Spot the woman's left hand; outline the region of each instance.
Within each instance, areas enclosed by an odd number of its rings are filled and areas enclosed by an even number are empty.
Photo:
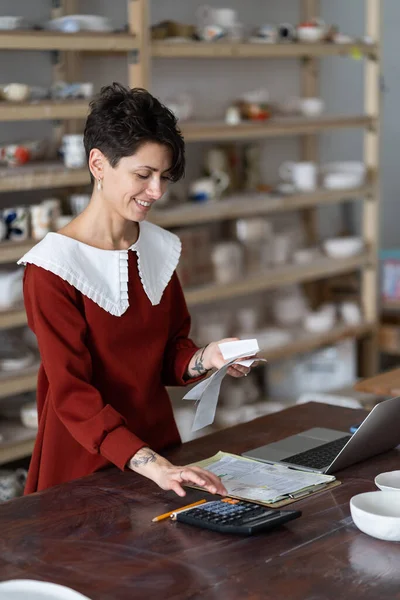
[[[225,365],[227,361],[224,360],[218,344],[222,343],[235,341],[239,341],[238,338],[227,338],[209,344],[205,349],[203,355],[203,362],[206,369],[210,369],[214,368],[218,369]],[[228,368],[227,373],[235,378],[239,378],[248,375],[252,367],[248,367],[235,363]],[[256,357],[248,357],[237,359],[241,361],[251,359]],[[253,363],[254,367],[257,363]]]

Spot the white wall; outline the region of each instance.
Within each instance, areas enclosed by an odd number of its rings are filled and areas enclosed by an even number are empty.
[[[163,100],[180,91],[190,91],[195,97],[198,117],[220,117],[229,102],[243,92],[260,87],[268,87],[274,100],[297,94],[299,89],[299,67],[295,60],[209,60],[155,60],[153,64],[153,78],[152,91]],[[383,0],[384,76],[389,92],[385,93],[384,102],[382,157],[383,189],[381,235],[382,246],[389,247],[400,242],[396,224],[397,180],[400,129],[397,102],[399,87],[398,71],[400,6],[399,0]],[[321,92],[330,113],[357,114],[363,111],[363,76],[362,61],[336,57],[323,59],[321,63]],[[0,82],[17,81],[46,85],[51,82],[51,54],[43,52],[0,52]],[[237,9],[240,19],[247,25],[264,23],[297,22],[300,17],[298,0],[250,0],[245,3],[239,0],[213,1],[208,3],[217,6],[231,6]],[[364,19],[364,0],[321,0],[322,14],[326,22],[338,24],[342,32],[362,35]],[[362,159],[362,136],[359,130],[346,131],[321,135],[321,160]],[[93,80],[97,88],[114,80],[126,82],[126,60],[121,57],[102,57],[90,56],[82,60],[82,80]],[[298,139],[282,138],[265,141],[263,153],[264,175],[266,181],[276,180],[278,165],[284,160],[298,157]],[[151,0],[151,19],[153,23],[168,19],[193,23],[196,7],[202,4],[202,0]],[[50,13],[50,0],[36,0],[32,3],[21,0],[0,0],[0,15],[21,14],[36,22],[42,22]],[[126,0],[80,0],[79,12],[104,14],[112,18],[116,26],[123,26],[126,21]],[[0,142],[50,134],[52,124],[40,122],[0,124]],[[323,210],[321,221],[321,235],[328,235],[340,227],[342,211],[335,206]],[[188,144],[188,177],[196,175],[201,165],[201,144]],[[357,227],[360,218],[359,211],[348,211],[344,214]],[[0,206],[12,200],[13,194],[0,197]]]

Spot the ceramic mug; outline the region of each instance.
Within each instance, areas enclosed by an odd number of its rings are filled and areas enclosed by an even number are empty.
[[[204,41],[214,41],[224,36],[225,30],[221,26],[217,25],[210,24],[205,26],[198,29],[197,32],[200,38]]]
[[[299,107],[300,111],[304,116],[311,117],[320,115],[324,109],[324,103],[322,99],[317,97],[313,98],[311,97],[309,98],[303,98],[299,99]]]
[[[312,162],[298,162],[286,161],[281,166],[279,170],[279,174],[282,179],[292,181],[295,186],[298,190],[306,192],[315,190],[317,186],[317,170],[316,165]]]
[[[30,208],[31,220],[31,235],[34,240],[40,240],[44,238],[47,233],[51,231],[52,227],[52,209],[50,205],[44,204],[40,204],[36,205],[32,205]]]
[[[190,187],[189,194],[191,200],[200,202],[215,199],[221,195],[224,190],[228,187],[230,180],[229,176],[225,173],[221,171],[214,171],[211,175],[211,177],[207,177],[196,180]]]
[[[86,155],[84,146],[83,141],[83,135],[79,134],[68,134],[63,136],[62,140],[61,153],[63,154],[64,164],[67,168],[75,169],[73,168],[81,168],[85,166],[86,162]]]
[[[265,24],[258,28],[256,34],[257,32],[257,37],[258,37],[269,43],[276,43],[278,38],[278,30],[276,26],[271,24]]]
[[[50,229],[54,231],[56,229],[56,225],[57,221],[61,214],[61,200],[57,198],[47,198],[41,202],[41,205],[45,207],[45,210],[48,210],[50,213]]]
[[[234,9],[228,8],[213,8],[208,5],[201,5],[196,12],[196,17],[200,27],[202,27],[213,24],[221,27],[227,29],[234,27],[237,22],[237,13]]]
[[[28,208],[21,206],[12,208],[4,209],[3,214],[3,218],[7,228],[7,238],[11,240],[24,240],[28,239],[29,229]]]
[[[292,24],[288,23],[281,23],[278,27],[278,36],[281,41],[292,41],[295,39],[296,35],[296,30],[295,28]]]

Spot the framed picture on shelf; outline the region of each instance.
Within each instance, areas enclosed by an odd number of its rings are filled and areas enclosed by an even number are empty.
[[[380,251],[379,255],[381,276],[380,293],[382,304],[387,306],[397,304],[400,309],[400,248],[396,249],[388,249]]]

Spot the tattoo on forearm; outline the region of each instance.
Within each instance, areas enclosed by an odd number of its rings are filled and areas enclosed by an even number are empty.
[[[198,350],[194,357],[195,359],[195,363],[192,369],[197,375],[201,375],[206,373],[206,372],[210,370],[211,369],[205,369],[203,362],[203,358],[204,352],[208,345],[201,350]]]
[[[143,448],[137,452],[132,458],[130,462],[131,466],[136,468],[144,466],[157,460],[157,454],[149,448]]]

